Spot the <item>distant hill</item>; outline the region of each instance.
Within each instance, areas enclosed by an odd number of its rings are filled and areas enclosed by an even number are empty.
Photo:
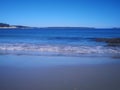
[[[0,28],[32,28],[28,26],[16,25],[12,25],[4,23],[0,23]]]
[[[68,30],[73,29],[94,29],[96,28],[88,27],[46,27],[44,28],[51,29],[70,29]]]
[[[10,27],[10,25],[5,23],[0,23],[0,27]]]
[[[55,29],[60,30],[64,29],[63,30],[65,29],[68,30],[74,29],[87,30],[85,29],[89,30],[88,29],[92,30],[99,29],[110,29],[117,30],[115,29],[120,30],[120,28],[115,28],[117,27],[111,28],[101,28],[87,27],[33,27],[20,25],[12,25],[4,23],[0,23],[0,28],[12,28],[25,29],[31,29],[36,28],[37,29],[41,28],[44,29],[48,29],[57,30]]]
[[[38,28],[49,29],[58,29],[56,30],[61,29],[59,30],[64,29],[69,29],[67,30],[74,29],[94,29],[96,28],[86,27],[32,27],[20,25],[12,25],[4,23],[0,23],[0,28],[36,28],[40,29]]]

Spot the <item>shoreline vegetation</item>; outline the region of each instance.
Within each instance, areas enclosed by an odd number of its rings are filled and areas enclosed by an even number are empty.
[[[90,29],[90,30],[103,29],[103,30],[106,29],[111,29],[120,30],[119,26],[117,29],[116,27],[112,28],[101,28],[87,27],[63,27],[65,26],[58,27],[54,26],[56,27],[34,27],[21,25],[12,25],[4,23],[0,23],[0,29],[35,29],[33,28],[37,29],[41,28],[46,29],[55,29],[59,30],[66,29],[70,30],[71,29],[82,29],[80,30]]]

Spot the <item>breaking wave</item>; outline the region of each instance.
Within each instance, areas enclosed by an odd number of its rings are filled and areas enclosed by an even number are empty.
[[[120,47],[113,47],[97,46],[83,46],[77,45],[79,46],[75,45],[77,46],[73,45],[48,45],[36,44],[20,43],[3,43],[1,44],[0,45],[0,53],[3,54],[9,54],[7,53],[12,54],[14,51],[14,54],[19,52],[20,54],[24,54],[25,52],[33,54],[31,53],[36,52],[37,52],[38,56],[39,54],[42,55],[44,53],[49,53],[63,55],[78,55],[76,56],[83,54],[120,54]]]

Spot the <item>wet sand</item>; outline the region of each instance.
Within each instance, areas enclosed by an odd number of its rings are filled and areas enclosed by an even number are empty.
[[[49,56],[23,56],[5,55],[1,55],[0,58],[0,90],[120,90],[120,60],[109,57],[75,57]]]

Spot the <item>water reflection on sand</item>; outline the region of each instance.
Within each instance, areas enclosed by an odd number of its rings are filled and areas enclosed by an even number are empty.
[[[50,56],[26,56],[6,55],[1,55],[0,58],[0,90],[119,90],[120,88],[120,69],[119,71],[120,65],[120,61],[110,57],[66,57],[58,56],[54,57]]]

